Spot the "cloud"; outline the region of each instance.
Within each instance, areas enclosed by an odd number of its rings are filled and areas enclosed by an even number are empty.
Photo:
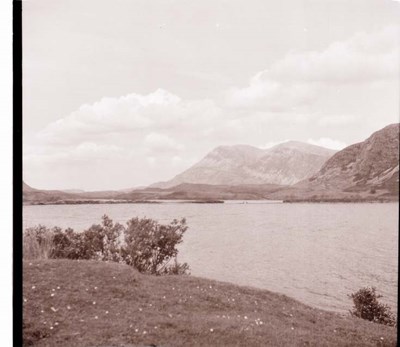
[[[359,33],[347,40],[333,43],[324,50],[319,52],[315,51],[307,52],[292,52],[263,72],[260,76],[268,80],[272,78],[281,81],[285,81],[333,83],[363,83],[386,79],[394,79],[398,78],[399,66],[399,49],[400,27],[396,26],[392,26],[384,28],[380,31],[372,33]]]
[[[124,149],[118,146],[110,144],[98,144],[91,142],[78,143],[76,146],[70,146],[56,150],[53,148],[46,149],[39,147],[38,151],[36,152],[31,149],[31,151],[26,151],[24,157],[24,164],[30,165],[38,163],[55,164],[62,162],[78,162],[106,160],[111,156],[120,158],[124,151]]]
[[[64,144],[81,140],[85,137],[90,138],[94,138],[105,133],[110,133],[115,132],[119,133],[139,131],[153,126],[156,122],[158,126],[173,121],[171,115],[178,117],[184,116],[176,112],[170,112],[182,101],[177,96],[159,88],[158,90],[147,95],[142,95],[133,93],[128,95],[117,98],[104,98],[97,102],[91,105],[87,104],[83,105],[75,112],[50,124],[38,134],[38,138],[47,143],[60,144]]]
[[[174,140],[170,137],[164,134],[154,133],[156,132],[152,132],[146,136],[145,139],[145,143],[147,148],[151,151],[159,152],[162,151],[171,151],[175,152],[177,150],[181,150],[185,147],[183,145]]]
[[[290,52],[267,69],[257,72],[249,81],[248,87],[232,87],[226,94],[226,104],[233,107],[256,108],[273,111],[296,111],[304,106],[310,105],[314,102],[327,86],[339,85],[375,83],[381,81],[398,79],[400,54],[399,53],[400,27],[396,26],[391,26],[374,33],[358,33],[349,39],[333,43],[321,51]]]
[[[218,145],[213,129],[221,129],[228,116],[210,99],[192,100],[183,100],[174,94],[158,88],[155,92],[143,95],[134,93],[125,96],[113,98],[104,98],[92,104],[86,104],[70,114],[48,125],[38,133],[34,140],[24,143],[24,163],[26,172],[47,168],[51,166],[59,168],[58,176],[65,175],[74,167],[81,166],[82,177],[91,175],[86,168],[91,166],[98,176],[101,170],[105,180],[105,172],[109,172],[113,166],[119,170],[124,166],[127,172],[131,172],[131,176],[126,175],[126,180],[138,181],[138,184],[148,184],[153,183],[155,172],[162,173],[165,178],[170,177],[185,169],[193,162],[193,158],[200,158],[211,146]],[[128,186],[132,183],[121,183],[122,187]]]
[[[324,126],[340,126],[352,124],[356,122],[356,121],[360,119],[354,115],[328,115],[330,116],[325,116],[319,117],[318,122],[319,125]]]
[[[341,141],[336,140],[329,138],[324,138],[326,137],[315,140],[311,138],[307,140],[307,143],[323,147],[336,150],[340,150],[348,146],[347,145],[347,144]]]

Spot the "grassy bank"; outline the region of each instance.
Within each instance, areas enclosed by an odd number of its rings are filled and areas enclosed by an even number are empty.
[[[29,260],[24,262],[23,305],[24,333],[25,345],[44,346],[216,346],[396,346],[396,329],[350,317],[344,317],[309,307],[285,296],[258,289],[249,288],[188,276],[165,276],[159,277],[141,274],[126,265],[92,261],[52,260]]]

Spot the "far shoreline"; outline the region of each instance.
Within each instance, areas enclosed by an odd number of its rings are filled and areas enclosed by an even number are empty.
[[[364,204],[379,203],[398,203],[399,199],[361,199],[344,199],[339,198],[337,199],[295,199],[273,200],[262,199],[246,200],[241,199],[239,200],[231,199],[233,200],[218,200],[210,199],[200,200],[190,199],[186,200],[182,199],[170,200],[111,200],[97,199],[87,200],[89,199],[81,200],[70,200],[48,201],[35,201],[23,202],[23,206],[34,206],[57,205],[88,205],[111,204],[228,204],[253,204],[294,204],[298,203],[317,204],[326,203],[330,204],[335,203],[360,203]]]

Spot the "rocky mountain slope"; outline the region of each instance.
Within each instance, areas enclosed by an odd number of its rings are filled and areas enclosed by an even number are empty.
[[[157,183],[151,186],[161,188],[168,188],[185,183],[199,184],[226,185],[267,184],[290,185],[310,177],[321,168],[324,163],[336,152],[322,147],[294,141],[290,141],[276,146],[269,149],[261,149],[254,147],[245,145],[223,146],[218,147],[205,156],[201,161],[182,173],[176,176],[170,181]]]
[[[380,189],[381,193],[394,194],[398,194],[399,170],[399,123],[392,124],[372,134],[369,138],[362,142],[354,144],[342,150],[331,157],[322,167],[317,173],[307,180],[299,183],[299,187],[307,186],[312,189],[337,190],[348,192],[357,192],[368,191],[374,194]]]

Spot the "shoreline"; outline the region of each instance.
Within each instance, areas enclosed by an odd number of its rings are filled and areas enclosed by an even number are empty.
[[[88,200],[63,201],[43,201],[23,202],[23,206],[36,206],[59,205],[88,205],[111,204],[169,204],[173,203],[178,204],[224,204],[228,201],[236,201],[234,200],[195,200],[191,199],[187,200],[143,200],[101,200],[103,199],[95,200]],[[285,204],[306,203],[310,204],[333,203],[360,203],[364,204],[379,203],[399,203],[399,199],[320,199],[308,199],[276,200],[246,200],[240,199],[236,204],[274,204],[281,203]]]

